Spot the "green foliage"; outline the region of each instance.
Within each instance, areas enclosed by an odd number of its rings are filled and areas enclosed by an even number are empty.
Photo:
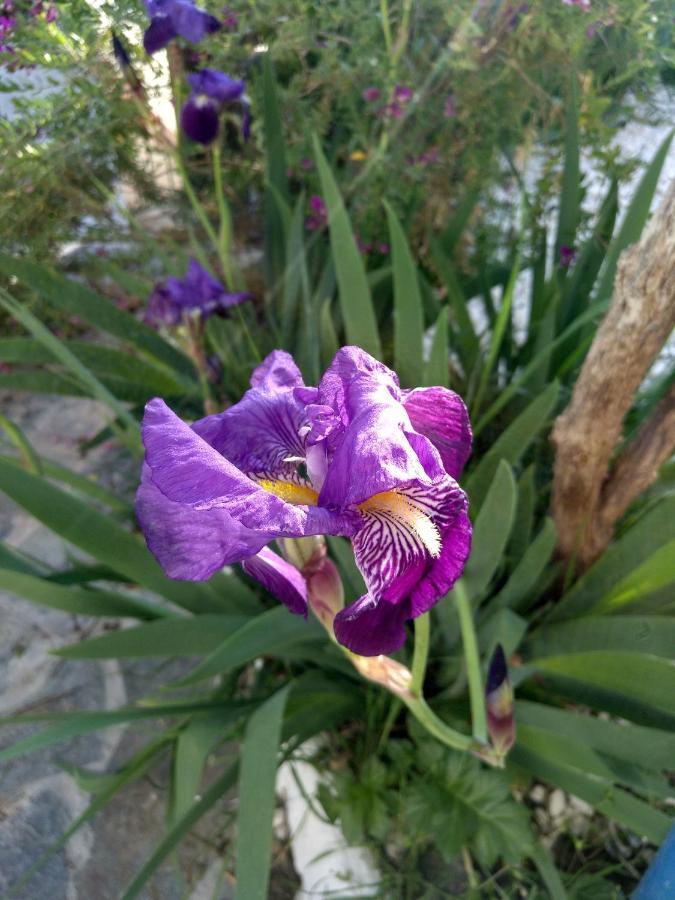
[[[616,541],[585,575],[567,585],[555,559],[555,529],[547,514],[551,480],[550,424],[567,398],[611,292],[619,253],[642,233],[672,135],[658,148],[627,210],[618,209],[618,188],[628,169],[607,149],[624,90],[651,76],[669,55],[649,43],[654,31],[649,4],[613,4],[614,22],[591,40],[579,8],[537,3],[510,22],[502,5],[475,11],[475,4],[381,5],[377,16],[324,4],[281,18],[279,0],[268,0],[245,10],[246,28],[216,45],[212,64],[251,65],[255,145],[244,149],[226,132],[221,177],[225,186],[213,204],[202,150],[179,146],[191,206],[164,193],[182,226],[154,241],[129,218],[133,261],[88,259],[67,276],[62,259],[40,262],[67,215],[75,219],[95,197],[99,205],[115,172],[135,170],[131,140],[143,134],[136,105],[94,63],[98,36],[86,51],[72,44],[67,27],[93,33],[97,14],[66,4],[58,65],[75,54],[76,78],[65,95],[26,109],[15,134],[0,130],[0,149],[23,147],[0,178],[0,194],[12,212],[0,226],[3,305],[24,331],[0,338],[0,387],[94,397],[108,405],[111,423],[93,441],[112,435],[136,452],[142,402],[158,393],[190,420],[202,415],[203,400],[236,401],[247,386],[252,367],[274,346],[290,350],[313,385],[340,345],[357,343],[399,372],[402,388],[444,384],[470,400],[476,441],[463,484],[470,498],[475,543],[462,583],[471,601],[483,673],[496,643],[505,646],[517,695],[517,742],[502,773],[439,745],[378,688],[367,688],[314,622],[290,616],[229,570],[200,585],[168,580],[135,532],[130,500],[36,452],[12,421],[0,420],[9,447],[0,460],[0,489],[82,555],[63,572],[0,544],[0,586],[20,598],[67,612],[137,623],[55,651],[65,660],[185,659],[176,701],[151,696],[130,708],[5,719],[46,726],[2,750],[2,761],[117,724],[151,721],[158,733],[116,773],[73,773],[96,798],[50,849],[53,853],[126,785],[148,771],[162,752],[171,755],[171,801],[166,833],[122,897],[137,897],[184,836],[238,783],[240,798],[236,894],[263,898],[269,882],[275,765],[315,734],[327,731],[339,767],[321,786],[321,804],[351,842],[395,849],[415,881],[426,855],[438,854],[446,867],[463,852],[484,884],[507,875],[563,898],[568,878],[538,846],[529,811],[516,797],[536,778],[567,791],[653,843],[672,825],[668,806],[675,720],[672,656],[675,566],[672,481],[630,511]],[[251,210],[233,197],[241,184],[262,188],[262,226],[235,234],[241,246],[263,234],[265,282],[235,261],[235,284],[250,284],[256,298],[231,317],[207,322],[203,351],[217,355],[224,373],[209,384],[183,330],[159,335],[136,315],[157,274],[182,273],[188,251],[225,277],[226,197],[240,214]],[[470,731],[467,681],[455,608],[448,598],[435,609],[426,690],[433,711],[465,734]],[[578,160],[589,151],[612,178],[598,213],[586,210]],[[94,93],[102,83],[112,92],[99,101],[112,113],[66,160],[64,152],[82,113],[100,109]],[[399,120],[361,99],[362,88],[374,84],[388,103],[395,85],[411,83],[416,93]],[[366,591],[346,540],[328,541],[350,601]],[[492,190],[505,158],[517,178],[522,219],[514,236],[511,200],[503,208]],[[533,189],[513,161],[532,145],[542,156],[544,175]],[[308,195],[320,192],[327,207],[327,225],[309,233],[304,220]],[[138,4],[103,4],[115,22],[141,21]],[[523,334],[516,329],[522,275],[533,284]],[[44,55],[56,36],[41,27],[29,36]],[[44,147],[27,129],[49,120],[49,145]],[[75,105],[73,95],[83,72],[97,74]],[[20,210],[26,178],[37,185],[35,200]],[[559,264],[562,245],[578,251],[573,267]],[[451,92],[458,114],[444,118],[441,101]],[[77,195],[58,216],[52,214],[67,188]],[[551,197],[557,197],[557,232],[549,238]],[[439,163],[418,161],[433,146],[439,146]],[[639,403],[630,415],[636,428],[646,413]],[[67,324],[65,335],[47,326],[54,318]],[[105,162],[101,149],[115,142],[115,157]],[[216,775],[204,771],[213,752],[218,759]],[[252,46],[269,44],[260,65]],[[38,211],[46,223],[35,237]]]

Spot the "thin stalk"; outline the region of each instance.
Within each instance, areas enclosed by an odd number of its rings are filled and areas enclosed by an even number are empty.
[[[232,233],[232,221],[230,211],[224,194],[222,180],[221,155],[220,145],[217,141],[213,147],[212,158],[214,187],[218,209],[219,217],[218,252],[221,265],[229,288],[233,288],[232,270],[230,260]]]
[[[205,415],[212,415],[218,411],[211,392],[207,362],[205,357],[203,340],[204,336],[204,322],[199,318],[187,313],[185,320],[190,355],[198,372],[203,401]]]
[[[388,4],[387,0],[380,0],[380,11],[382,23],[382,29],[384,37],[387,54],[390,58],[392,51],[392,38],[389,14]]]
[[[487,744],[487,724],[483,681],[480,666],[480,660],[471,604],[464,584],[461,580],[456,583],[453,592],[457,607],[463,644],[469,688],[473,735],[476,741],[482,744]]]
[[[423,698],[410,698],[402,697],[410,711],[425,729],[445,745],[461,751],[475,751],[479,750],[473,738],[449,727],[434,713]]]
[[[248,342],[254,356],[258,363],[262,362],[262,357],[252,336],[249,329],[243,312],[239,304],[236,308],[240,323],[243,329]]]
[[[410,687],[410,691],[415,697],[422,696],[428,656],[430,626],[429,613],[425,613],[414,620],[414,635],[415,633],[412,667],[411,666],[412,678]]]
[[[180,154],[176,153],[175,158],[176,163],[184,188],[194,212],[216,251],[220,254],[220,249],[218,237],[209,220],[207,215],[194,190],[190,182],[187,172]]]

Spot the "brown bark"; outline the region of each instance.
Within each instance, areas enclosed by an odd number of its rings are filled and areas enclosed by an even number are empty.
[[[615,521],[637,494],[636,485],[640,492],[655,479],[659,464],[669,455],[673,415],[666,398],[624,453],[610,475],[610,461],[621,439],[623,420],[647,371],[675,325],[675,181],[637,243],[624,251],[619,260],[612,301],[586,358],[568,406],[555,423],[552,439],[556,449],[552,510],[558,531],[559,550],[565,559],[575,558],[584,567],[601,553],[611,538]]]

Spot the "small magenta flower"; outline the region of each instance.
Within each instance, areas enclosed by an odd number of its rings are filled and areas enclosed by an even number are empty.
[[[362,96],[363,100],[369,103],[376,102],[378,101],[381,95],[380,89],[374,86],[370,86],[362,91]]]
[[[272,540],[334,534],[349,537],[368,592],[335,614],[333,625],[336,640],[360,656],[394,653],[406,641],[405,622],[425,613],[447,593],[461,573],[470,551],[471,533],[466,497],[456,481],[471,450],[471,431],[465,406],[457,395],[441,386],[401,391],[396,374],[357,347],[340,349],[317,387],[306,387],[292,358],[282,350],[271,353],[253,373],[250,389],[239,402],[220,414],[206,417],[188,427],[158,397],[148,402],[142,427],[146,456],[135,508],[149,547],[170,578],[205,580],[225,565],[241,562],[293,611],[304,611],[300,587],[289,594],[269,568],[281,569],[266,552],[261,561],[250,563]]]
[[[395,102],[405,104],[413,97],[413,89],[404,85],[396,85],[394,92],[393,98]]]
[[[318,195],[312,195],[309,199],[309,203],[311,214],[305,220],[305,226],[307,230],[314,231],[322,230],[328,226],[328,211],[324,200]]]
[[[46,13],[45,20],[47,23],[51,23],[57,20],[58,16],[58,10],[55,4],[51,4],[48,8]]]
[[[146,0],[146,8],[151,19],[149,27],[145,31],[143,39],[144,48],[148,54],[153,54],[167,46],[175,38],[180,36],[192,43],[199,43],[207,35],[220,30],[222,24],[213,16],[195,6],[193,0]]]
[[[508,674],[507,664],[502,646],[498,644],[493,653],[488,670],[486,686],[486,705],[488,732],[492,744],[498,755],[504,757],[515,741],[515,724],[513,694]]]
[[[182,322],[185,315],[196,315],[204,319],[215,313],[222,313],[250,298],[250,294],[243,292],[227,292],[221,283],[216,279],[194,259],[190,258],[186,275],[182,278],[170,277],[156,285],[148,301],[144,319],[152,325],[176,325]]]
[[[206,145],[212,142],[218,136],[220,112],[225,106],[241,99],[244,93],[245,85],[243,81],[234,79],[222,72],[207,68],[187,76],[193,92],[181,111],[181,124],[187,136],[195,141]],[[245,129],[250,128],[250,121]]]
[[[590,0],[562,0],[563,4],[569,6],[575,6],[579,7],[583,11],[587,12],[591,10],[591,4]]]
[[[560,250],[560,257],[559,261],[562,268],[568,268],[572,266],[576,259],[577,253],[574,248],[567,245],[561,245]]]
[[[233,31],[237,29],[238,25],[238,17],[235,11],[226,5],[222,10],[222,27],[228,31]]]

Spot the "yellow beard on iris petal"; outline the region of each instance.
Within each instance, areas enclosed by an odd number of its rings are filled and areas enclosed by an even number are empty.
[[[362,503],[358,507],[361,512],[375,514],[381,513],[408,527],[415,534],[432,558],[439,557],[441,550],[441,538],[439,530],[432,520],[406,495],[397,491],[386,491],[374,495]]]
[[[318,497],[318,492],[308,486],[284,481],[268,479],[264,479],[257,482],[260,487],[273,494],[288,503],[295,505],[317,505]]]

